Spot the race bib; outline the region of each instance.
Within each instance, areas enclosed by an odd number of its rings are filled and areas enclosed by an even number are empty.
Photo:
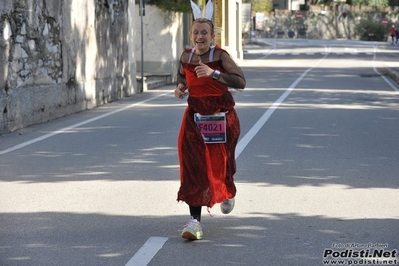
[[[226,114],[223,112],[218,113],[211,115],[201,115],[198,113],[194,113],[194,121],[198,130],[202,135],[205,143],[226,143]]]

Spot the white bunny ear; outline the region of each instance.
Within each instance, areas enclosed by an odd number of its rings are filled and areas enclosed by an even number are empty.
[[[212,20],[213,12],[214,12],[213,8],[213,4],[211,0],[209,0],[207,4],[206,4],[204,17],[209,20]]]
[[[202,14],[201,10],[198,5],[197,5],[191,0],[190,0],[192,9],[193,11],[194,19],[201,18]]]

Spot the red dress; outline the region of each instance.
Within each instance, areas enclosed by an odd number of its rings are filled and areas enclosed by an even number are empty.
[[[215,204],[223,201],[228,198],[233,198],[236,194],[236,189],[233,177],[236,171],[235,150],[240,132],[240,126],[238,117],[234,108],[235,102],[227,87],[217,81],[210,78],[198,78],[194,71],[196,65],[181,62],[185,71],[187,84],[189,88],[188,106],[184,113],[178,140],[178,153],[180,161],[180,178],[181,184],[178,194],[177,201],[184,201],[191,206],[206,206],[211,207]],[[210,115],[219,112],[226,112],[226,143],[205,144],[201,134],[196,127],[194,120],[194,113],[198,113],[202,115]],[[225,72],[221,66],[221,60],[206,63],[209,67]]]

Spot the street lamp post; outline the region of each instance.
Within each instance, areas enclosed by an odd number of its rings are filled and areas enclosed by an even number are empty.
[[[141,26],[141,87],[139,92],[143,92],[144,88],[144,50],[143,52],[144,45],[143,28],[143,17],[145,13],[144,12],[144,0],[140,0],[140,5],[139,10],[140,8]]]

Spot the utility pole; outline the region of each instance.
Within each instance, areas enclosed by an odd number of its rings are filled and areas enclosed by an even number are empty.
[[[145,0],[140,0],[140,5],[139,9],[140,9],[141,25],[141,87],[139,92],[143,92],[144,88],[144,50],[143,52],[144,46],[143,27],[143,17],[145,14],[144,3],[143,1]]]

